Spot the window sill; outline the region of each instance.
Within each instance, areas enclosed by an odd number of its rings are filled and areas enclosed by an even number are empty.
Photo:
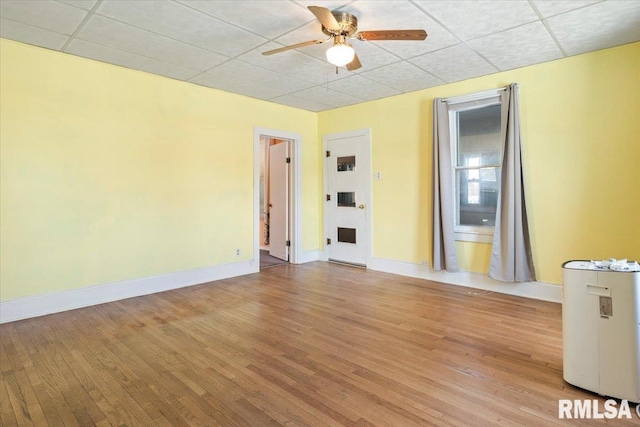
[[[461,232],[457,231],[455,234],[455,241],[463,241],[481,243],[493,243],[493,236],[494,238],[493,232],[486,233],[476,232]]]

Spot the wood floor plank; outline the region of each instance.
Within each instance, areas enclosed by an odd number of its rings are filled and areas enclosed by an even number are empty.
[[[564,425],[640,425],[640,420],[558,420],[558,399],[597,399],[603,406],[604,398],[566,384],[562,378],[562,334],[561,305],[319,262],[296,266],[276,266],[256,274],[0,325],[0,425],[5,426],[49,425],[146,426],[424,426],[513,425],[559,426]]]
[[[15,413],[11,403],[11,398],[7,389],[7,383],[4,375],[0,375],[0,424],[9,426],[12,425],[18,425],[18,421]]]

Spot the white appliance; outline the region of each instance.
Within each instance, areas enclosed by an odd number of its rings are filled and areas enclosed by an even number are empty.
[[[563,365],[564,379],[569,383],[605,396],[628,400],[632,402],[640,402],[640,267],[637,262],[632,263],[612,261],[569,261],[563,264]]]

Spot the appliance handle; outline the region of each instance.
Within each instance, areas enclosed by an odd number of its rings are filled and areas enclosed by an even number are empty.
[[[586,293],[595,295],[604,296],[611,296],[611,289],[608,287],[601,286],[595,285],[587,285],[586,289]]]

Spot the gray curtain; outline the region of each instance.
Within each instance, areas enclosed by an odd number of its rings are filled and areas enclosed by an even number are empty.
[[[454,223],[454,191],[453,176],[451,172],[451,147],[447,104],[442,100],[436,97],[433,104],[433,204],[433,220],[432,225],[433,247],[433,269],[438,270],[445,270],[449,272],[458,272],[458,267],[455,246]]]
[[[519,90],[517,84],[510,84],[502,94],[502,128],[501,133],[504,144],[503,158],[501,172],[501,187],[499,192],[492,251],[489,272],[489,277],[503,281],[512,282],[535,281],[535,273],[532,259],[522,170],[519,104]]]

